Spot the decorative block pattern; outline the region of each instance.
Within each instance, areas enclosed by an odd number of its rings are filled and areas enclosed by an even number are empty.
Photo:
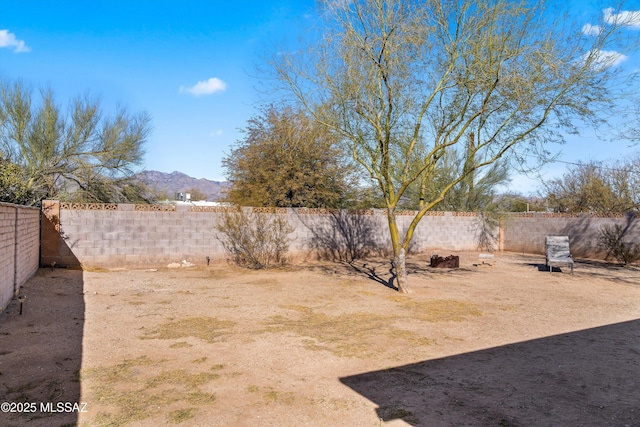
[[[134,208],[135,211],[176,211],[177,209],[176,205],[164,205],[140,204],[136,204]]]
[[[189,210],[191,212],[212,212],[216,213],[233,212],[238,212],[240,208],[233,206],[191,206]]]
[[[254,213],[261,213],[280,214],[287,214],[288,212],[288,208],[270,207],[254,207],[250,210]]]
[[[118,204],[90,203],[60,203],[61,209],[72,210],[118,210]]]

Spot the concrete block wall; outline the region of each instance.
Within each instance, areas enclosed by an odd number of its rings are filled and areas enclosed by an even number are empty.
[[[617,224],[628,229],[623,240],[630,242],[640,242],[640,220],[628,215],[618,215],[614,217],[599,217],[586,214],[582,215],[564,215],[540,213],[531,213],[511,216],[502,221],[503,237],[503,250],[536,254],[544,254],[545,248],[545,237],[552,235],[569,235],[572,255],[578,257],[597,259],[602,259],[606,258],[606,252],[598,247],[597,238],[599,230],[606,226],[613,226]]]
[[[55,235],[47,239],[43,230],[43,242],[42,265],[48,265],[53,259],[60,266],[82,265],[86,267],[103,267],[107,268],[161,265],[184,260],[203,265],[208,257],[214,262],[226,261],[226,255],[215,228],[224,213],[212,211],[192,211],[189,206],[177,206],[174,211],[148,210],[154,208],[137,205],[77,205],[46,201],[42,204],[54,216],[59,214],[59,219],[53,219],[49,228],[54,229],[59,222],[58,234],[62,237],[54,245]],[[448,251],[473,250],[477,248],[476,231],[477,215],[435,212],[424,217],[416,230],[411,252],[442,249]],[[321,210],[297,209],[278,209],[278,214],[285,217],[294,230],[290,235],[289,257],[296,259],[312,258],[318,233],[329,230],[332,224],[330,214]],[[363,217],[367,222],[367,240],[374,245],[379,253],[391,253],[391,247],[386,216],[383,211],[369,211]],[[398,216],[400,230],[407,230],[414,213]]]
[[[170,212],[138,211],[126,209],[116,211],[98,210],[61,210],[61,231],[64,235],[65,247],[61,249],[61,264],[79,263],[88,266],[114,267],[123,266],[148,265],[178,261],[185,259],[204,261],[206,256],[214,258],[223,254],[222,244],[216,239],[211,214],[196,212]]]
[[[142,205],[77,205],[43,201],[42,252],[41,264],[47,265],[55,261],[59,266],[114,267],[154,266],[185,260],[204,265],[208,256],[213,263],[223,261],[227,258],[215,227],[221,221],[223,214],[219,209],[193,209],[188,206],[167,207]],[[629,227],[626,240],[640,242],[640,221],[623,215],[612,218],[602,218],[586,215],[568,215],[536,213],[510,215],[501,220],[500,226],[492,230],[490,239],[495,249],[517,252],[544,254],[544,238],[549,235],[569,235],[573,254],[577,257],[603,259],[606,255],[597,245],[597,233],[603,226],[618,224]],[[445,255],[458,251],[477,250],[482,221],[476,213],[442,212],[430,212],[421,221],[415,231],[410,252]],[[336,232],[329,210],[297,209],[278,209],[277,214],[285,217],[294,230],[290,235],[290,257],[294,259],[315,258],[319,240]],[[377,254],[390,255],[391,249],[387,219],[384,211],[366,211],[362,217],[367,242]],[[407,229],[415,212],[401,212],[396,219],[402,232]],[[268,210],[245,208],[246,212],[260,213]]]
[[[480,232],[480,220],[477,214],[473,213],[451,212],[434,212],[433,215],[423,217],[416,229],[411,246],[411,250],[417,252],[440,250],[440,255],[450,255],[441,251],[455,251],[478,250],[478,236]],[[406,230],[414,216],[406,217],[402,216],[398,218],[401,230]],[[493,231],[492,241],[497,242],[497,235],[498,229]]]
[[[4,310],[12,298],[26,281],[34,275],[38,268],[39,263],[40,223],[40,209],[4,203],[0,203],[0,311]]]

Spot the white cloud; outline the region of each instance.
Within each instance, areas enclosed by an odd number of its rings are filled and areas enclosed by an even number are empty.
[[[209,79],[205,81],[200,81],[194,85],[190,87],[180,87],[180,93],[187,92],[192,94],[196,96],[207,95],[226,90],[226,83],[219,79],[214,77]]]
[[[217,130],[210,133],[209,132],[209,136],[214,138],[219,137],[223,135],[223,130],[221,129],[219,129]]]
[[[6,30],[0,30],[0,48],[6,47],[10,48],[13,47],[15,53],[28,52],[31,50],[25,43],[24,41],[16,38],[15,34],[12,33],[5,29]]]
[[[595,55],[594,60],[596,64],[608,67],[616,66],[620,64],[624,61],[628,59],[628,56],[615,51],[605,50],[601,50],[596,52],[595,51],[588,54],[583,55],[583,60],[585,60],[591,55]]]
[[[603,10],[604,17],[604,21],[609,24],[614,24],[632,27],[640,30],[640,11],[621,11],[618,13],[613,13],[615,9],[613,8],[608,8]]]
[[[582,29],[583,34],[597,36],[595,35],[599,35],[602,31],[603,29],[602,27],[597,25],[585,24]]]

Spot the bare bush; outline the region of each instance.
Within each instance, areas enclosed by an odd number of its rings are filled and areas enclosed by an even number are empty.
[[[294,230],[287,220],[277,215],[259,214],[253,213],[249,214],[240,211],[236,212],[225,212],[222,221],[214,228],[220,233],[218,237],[231,261],[240,266],[253,269],[269,268],[271,266],[285,263],[289,244],[288,234]]]
[[[624,241],[624,238],[628,227],[624,227],[618,224],[612,226],[603,226],[598,232],[598,245],[603,249],[607,251],[607,257],[612,256],[619,262],[624,265],[634,262],[640,258],[640,244]]]

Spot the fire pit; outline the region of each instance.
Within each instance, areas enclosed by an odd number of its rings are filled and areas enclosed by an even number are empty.
[[[430,260],[430,266],[436,268],[459,268],[459,256],[450,255],[450,256],[444,258],[437,255],[433,255]]]

